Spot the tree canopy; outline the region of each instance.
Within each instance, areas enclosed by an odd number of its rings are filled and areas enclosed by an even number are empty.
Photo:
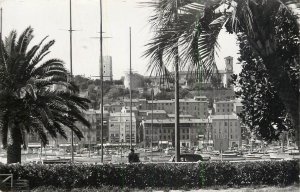
[[[33,29],[29,27],[17,38],[17,32],[13,30],[5,40],[5,42],[1,41],[0,52],[0,129],[4,148],[7,148],[7,163],[15,163],[21,161],[21,145],[25,146],[25,139],[26,134],[35,134],[39,136],[43,145],[48,143],[48,135],[55,138],[58,134],[67,139],[66,128],[72,130],[79,139],[83,138],[82,132],[75,124],[76,120],[81,122],[88,127],[89,123],[83,116],[82,112],[87,109],[89,100],[77,96],[78,91],[78,87],[73,83],[71,78],[64,66],[64,62],[58,59],[51,59],[45,60],[45,57],[50,53],[49,49],[54,43],[54,39],[45,44],[46,37],[40,43],[29,48],[30,43],[33,38]]]

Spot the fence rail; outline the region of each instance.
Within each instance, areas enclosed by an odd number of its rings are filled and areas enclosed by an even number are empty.
[[[0,174],[0,187],[5,186],[3,187],[7,187],[6,185],[7,181],[11,180],[10,181],[10,187],[12,190],[13,186],[13,174]]]

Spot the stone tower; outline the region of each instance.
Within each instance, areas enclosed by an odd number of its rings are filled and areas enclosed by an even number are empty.
[[[226,74],[225,87],[229,88],[233,88],[234,87],[230,85],[229,82],[232,78],[231,79],[231,75],[233,75],[233,57],[229,56],[228,56],[224,58],[225,60],[225,70]]]

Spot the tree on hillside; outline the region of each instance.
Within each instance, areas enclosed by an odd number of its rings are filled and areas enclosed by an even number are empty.
[[[280,52],[279,42],[284,41],[289,41],[290,37],[288,33],[276,30],[279,24],[291,26],[299,35],[299,27],[291,5],[299,9],[300,5],[296,0],[228,0],[162,0],[154,3],[160,12],[156,14],[157,22],[154,26],[157,31],[156,35],[148,45],[148,56],[157,62],[150,62],[153,68],[162,71],[166,65],[163,61],[163,54],[167,61],[177,60],[178,52],[174,51],[174,47],[180,46],[180,59],[184,65],[188,60],[192,69],[201,69],[199,73],[210,76],[216,67],[215,62],[215,52],[218,46],[218,35],[224,26],[228,32],[237,34],[244,37],[248,42],[253,51],[259,56],[272,84],[284,106],[291,118],[292,123],[295,128],[296,142],[300,146],[299,123],[299,88],[294,84],[292,76],[287,69],[290,66],[297,66],[299,63],[299,54],[295,57],[287,57]],[[173,12],[180,12],[178,21],[171,17]],[[291,19],[288,24],[279,18],[283,15]],[[195,11],[201,16],[194,20],[191,11]],[[285,50],[291,49],[293,46],[286,44]],[[156,27],[162,24],[167,27],[162,28]],[[174,6],[177,11],[169,11],[174,9]],[[299,52],[299,47],[294,49]],[[167,22],[164,18],[170,18]]]
[[[1,40],[0,55],[0,128],[3,144],[7,151],[7,163],[14,163],[21,162],[21,145],[25,146],[25,139],[26,134],[35,134],[39,136],[44,147],[48,142],[47,134],[56,139],[58,134],[67,139],[66,128],[73,130],[75,134],[79,139],[83,138],[82,132],[75,126],[75,122],[78,121],[89,127],[89,122],[84,118],[82,112],[88,108],[88,100],[77,96],[78,89],[72,81],[68,81],[69,77],[62,61],[58,59],[43,60],[49,52],[49,48],[54,44],[53,40],[44,44],[45,37],[40,43],[29,48],[29,44],[33,38],[33,29],[29,26],[17,39],[17,35],[16,31],[12,31],[6,39],[4,44]]]

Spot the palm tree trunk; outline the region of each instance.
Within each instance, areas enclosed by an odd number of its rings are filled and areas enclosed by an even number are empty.
[[[14,125],[10,125],[8,135],[7,153],[7,164],[16,163],[21,163],[21,148],[22,138],[20,130]]]
[[[300,140],[299,129],[300,131],[299,122],[299,114],[300,116],[299,109],[299,93],[296,92],[299,91],[292,87],[292,83],[291,80],[288,75],[285,71],[283,67],[284,63],[282,59],[274,54],[272,54],[267,57],[263,58],[265,65],[270,76],[270,79],[278,92],[279,96],[283,103],[288,113],[290,114],[294,128],[295,132],[295,140],[298,147],[300,149]]]

